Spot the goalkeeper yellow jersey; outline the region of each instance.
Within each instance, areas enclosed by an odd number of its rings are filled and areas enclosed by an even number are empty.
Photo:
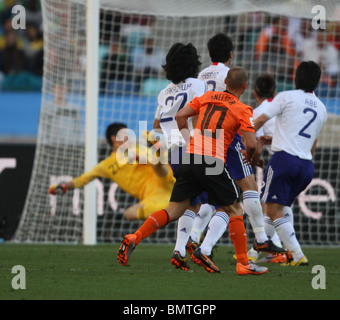
[[[73,180],[75,188],[80,188],[97,178],[106,178],[111,180],[118,184],[121,189],[138,199],[142,200],[151,195],[165,195],[170,198],[175,181],[171,167],[169,165],[169,174],[165,177],[159,177],[155,172],[151,164],[138,164],[140,163],[132,164],[121,164],[117,159],[117,153],[113,152],[110,156],[101,162],[90,171]]]

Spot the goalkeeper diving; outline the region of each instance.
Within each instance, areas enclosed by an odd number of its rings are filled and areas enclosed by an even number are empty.
[[[121,147],[128,141],[125,139],[118,139],[118,135],[125,130],[124,137],[128,136],[126,124],[114,123],[107,127],[106,134],[107,143],[112,147],[112,152],[110,156],[102,161],[89,172],[85,173],[69,182],[52,185],[49,189],[49,194],[54,195],[60,195],[64,194],[69,190],[73,190],[84,186],[97,178],[104,178],[109,179],[114,182],[124,191],[139,200],[138,203],[128,208],[125,212],[126,219],[130,221],[147,219],[153,212],[160,210],[168,204],[175,181],[172,170],[167,161],[162,161],[163,157],[167,159],[167,154],[157,153],[153,154],[161,161],[151,161],[145,154],[150,154],[149,149],[145,148],[135,148],[134,158],[124,162],[121,161]],[[144,157],[148,161],[143,161],[141,157]]]

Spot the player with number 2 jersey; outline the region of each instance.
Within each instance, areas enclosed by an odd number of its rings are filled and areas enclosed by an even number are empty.
[[[267,208],[267,215],[272,221],[281,240],[292,255],[287,264],[293,266],[301,266],[308,265],[308,261],[302,251],[293,226],[284,215],[283,210],[284,206],[291,206],[296,197],[310,184],[314,175],[314,166],[312,158],[316,148],[317,138],[327,118],[326,106],[315,96],[314,91],[317,87],[321,77],[321,69],[314,61],[301,62],[297,69],[295,78],[296,90],[283,92],[277,95],[273,101],[270,109],[256,119],[255,124],[257,130],[272,117],[276,116],[276,124],[272,144],[273,155],[268,164],[264,178],[265,183],[261,191],[261,197]]]

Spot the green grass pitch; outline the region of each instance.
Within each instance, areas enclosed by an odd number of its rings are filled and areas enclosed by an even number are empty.
[[[170,263],[173,246],[157,245],[140,245],[134,252],[127,267],[121,267],[118,263],[116,256],[119,244],[90,246],[73,245],[69,246],[59,245],[28,245],[6,244],[0,246],[0,300],[124,300],[128,301],[145,300],[274,300],[340,300],[340,248],[303,248],[310,262],[310,267],[285,267],[278,265],[267,264],[269,271],[266,275],[258,276],[237,276],[235,270],[235,263],[232,258],[234,252],[232,247],[222,246],[215,251],[214,261],[221,270],[221,274],[207,274],[203,268],[190,263],[191,267],[189,272],[176,270]],[[16,290],[12,288],[12,281],[16,274],[12,272],[12,268],[17,265],[22,265],[26,271],[26,290]],[[312,281],[318,274],[312,273],[312,268],[317,265],[322,265],[326,272],[326,289],[313,289]]]

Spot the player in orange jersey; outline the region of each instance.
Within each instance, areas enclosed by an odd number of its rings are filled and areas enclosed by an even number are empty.
[[[135,233],[125,236],[118,252],[118,259],[121,266],[126,266],[132,252],[140,242],[167,224],[180,218],[190,204],[191,199],[196,197],[204,191],[208,193],[209,203],[219,208],[218,210],[227,213],[230,218],[230,237],[234,244],[237,260],[236,272],[240,275],[253,274],[258,275],[268,272],[267,268],[257,266],[247,258],[247,236],[243,219],[243,211],[239,199],[239,191],[234,181],[225,167],[226,152],[231,144],[237,131],[240,130],[246,143],[246,158],[250,162],[256,150],[256,140],[254,126],[252,122],[253,112],[252,108],[240,102],[239,99],[247,87],[248,76],[244,69],[237,67],[230,70],[226,82],[229,87],[233,88],[233,92],[214,92],[210,91],[200,97],[195,98],[177,114],[177,122],[184,138],[188,144],[186,155],[183,162],[180,166],[177,178],[168,207],[164,210],[153,213]],[[209,272],[220,272],[218,267],[214,264],[212,258],[199,254],[199,248],[195,255]],[[192,139],[187,128],[187,119],[196,115],[200,116]]]

